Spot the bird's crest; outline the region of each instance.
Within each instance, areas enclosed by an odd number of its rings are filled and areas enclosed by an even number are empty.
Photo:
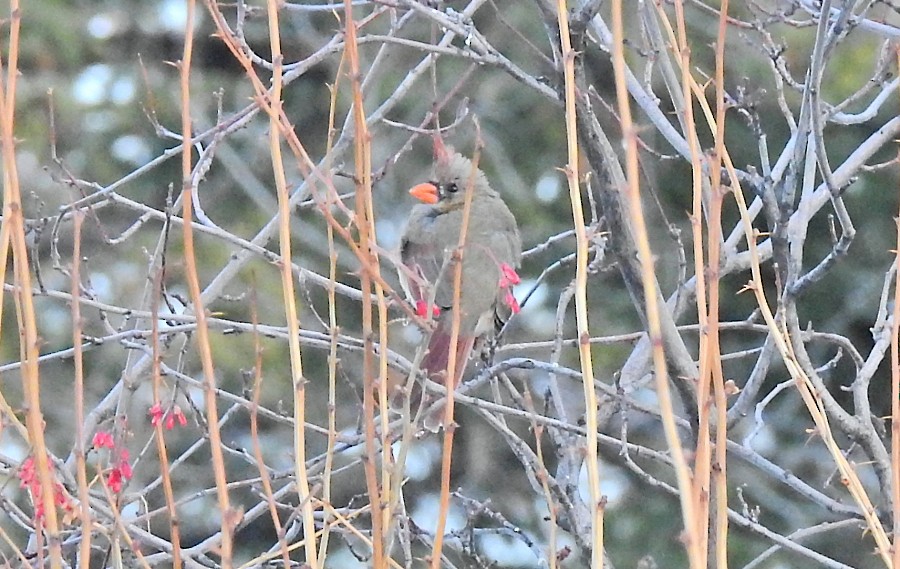
[[[451,155],[439,132],[436,132],[433,137],[433,149],[435,162],[439,165],[445,165],[449,164]]]

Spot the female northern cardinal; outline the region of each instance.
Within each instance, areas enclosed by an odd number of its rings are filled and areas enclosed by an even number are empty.
[[[521,258],[521,243],[515,218],[481,171],[475,168],[471,161],[435,138],[435,160],[433,181],[414,186],[409,193],[423,202],[412,209],[401,243],[401,259],[408,271],[401,270],[401,282],[420,316],[433,315],[437,321],[421,365],[432,380],[442,382],[451,390],[458,385],[477,339],[493,333],[496,323],[501,324],[519,309],[511,288],[520,281],[516,272]],[[472,196],[464,247],[461,251],[461,283],[458,302],[459,328],[455,357],[454,378],[447,378],[454,311],[454,263],[449,259],[459,245],[467,189],[471,186]],[[440,406],[425,418],[425,427],[435,431],[443,423],[444,407]],[[428,306],[433,293],[435,304]]]

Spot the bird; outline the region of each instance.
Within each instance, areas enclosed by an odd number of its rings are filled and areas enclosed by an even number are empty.
[[[412,207],[400,243],[400,282],[420,317],[434,319],[434,325],[420,367],[431,380],[442,383],[451,391],[459,384],[476,343],[492,336],[519,308],[512,287],[520,281],[518,272],[523,252],[516,219],[497,191],[493,190],[484,174],[471,160],[443,143],[437,135],[434,140],[434,163],[431,181],[415,185],[408,193],[422,202]],[[458,248],[465,212],[466,193],[471,190],[471,201],[464,245],[460,251],[461,275],[458,303],[454,308],[454,253]],[[455,353],[454,378],[447,377],[450,359],[451,337],[455,310],[459,310],[459,329]],[[434,432],[443,427],[444,405],[438,405],[425,416],[424,426]]]

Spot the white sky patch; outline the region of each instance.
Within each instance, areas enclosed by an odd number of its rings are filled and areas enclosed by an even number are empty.
[[[94,64],[87,67],[75,80],[73,87],[73,96],[80,103],[86,105],[96,105],[102,103],[106,98],[107,87],[112,77],[112,71],[108,65],[102,64]]]
[[[111,299],[113,295],[112,282],[110,278],[106,273],[95,271],[90,274],[90,286],[93,292],[101,299]]]
[[[555,202],[560,193],[561,187],[560,179],[558,173],[554,172],[550,172],[541,177],[538,181],[535,187],[535,195],[541,202],[548,203]]]
[[[182,0],[164,0],[157,9],[159,22],[163,29],[173,32],[183,32],[187,19],[187,3]],[[199,10],[194,13],[199,16]],[[198,17],[194,19],[196,25]]]
[[[436,529],[438,516],[440,508],[440,502],[437,495],[423,496],[414,510],[411,514],[414,523],[426,531],[433,533]],[[460,509],[451,503],[448,514],[445,528],[445,532],[450,532],[462,529],[465,525],[465,518]]]
[[[40,309],[37,313],[37,317],[40,327],[46,340],[53,343],[71,341],[71,313],[67,307],[58,306],[42,305]]]
[[[601,472],[600,489],[601,495],[606,497],[610,506],[614,506],[626,495],[629,485],[629,481],[616,469],[606,465],[600,465]],[[581,467],[579,478],[579,492],[583,500],[587,503],[591,503],[588,481],[587,465]]]
[[[29,449],[15,442],[11,438],[7,438],[7,440],[4,444],[0,445],[0,452],[1,452],[12,460],[22,462],[29,456],[30,451]]]
[[[115,113],[105,109],[98,108],[93,110],[88,110],[84,112],[82,122],[85,132],[96,133],[104,133],[109,131],[111,127],[116,124],[116,117]]]
[[[115,104],[122,105],[132,102],[134,98],[136,90],[135,83],[131,77],[120,77],[111,84],[109,97]]]
[[[535,556],[529,548],[521,541],[511,538],[495,534],[485,534],[480,537],[479,541],[482,548],[486,555],[501,566],[506,566],[521,567],[532,566],[536,561]]]
[[[120,512],[123,520],[133,520],[142,514],[142,508],[139,500],[134,500],[129,503],[122,508]]]
[[[402,332],[404,341],[405,341],[411,344],[416,344],[422,342],[424,339],[424,335],[421,329],[417,326],[413,324],[404,327]]]
[[[754,432],[749,444],[753,450],[765,456],[770,456],[775,453],[779,452],[779,442],[772,428],[764,423],[759,429]]]
[[[183,315],[186,305],[180,300],[178,296],[170,294],[166,296],[165,301],[160,303],[159,310],[160,319],[159,323],[159,327],[162,332],[174,326],[179,326],[179,321],[168,321],[164,318],[168,315],[171,316],[178,316]]]
[[[113,35],[117,26],[113,17],[107,13],[95,15],[88,20],[87,25],[87,31],[93,38],[100,39],[107,39]]]
[[[16,157],[16,162],[20,172],[28,172],[39,171],[42,167],[42,165],[36,154],[20,147],[21,148],[17,148]]]
[[[527,301],[535,306],[539,306],[544,304],[548,297],[548,290],[546,284],[540,284]],[[519,285],[515,286],[515,292],[518,299],[523,300],[529,291],[531,291],[536,282],[534,279],[522,279]]]
[[[434,440],[424,440],[410,445],[405,464],[404,474],[413,481],[421,481],[426,479],[433,471],[441,457],[442,450],[439,444]],[[393,444],[395,456],[399,453],[400,441]]]
[[[113,156],[120,161],[127,162],[137,165],[145,164],[150,158],[150,149],[142,137],[134,135],[126,135],[118,138],[112,143],[110,151]]]
[[[380,245],[389,250],[393,250],[399,246],[400,236],[400,225],[394,222],[379,219],[376,223],[376,234]]]

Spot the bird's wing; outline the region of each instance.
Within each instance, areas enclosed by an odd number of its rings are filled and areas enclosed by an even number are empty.
[[[428,300],[434,291],[434,304],[443,309],[451,308],[453,302],[452,267],[448,260],[447,251],[456,246],[459,238],[460,212],[454,211],[435,215],[431,213],[420,214],[429,210],[420,210],[411,217],[408,229],[401,243],[401,259],[416,282],[409,282],[409,291],[414,300]]]
[[[499,216],[498,222],[499,230],[493,234],[490,246],[495,255],[498,262],[507,265],[514,270],[518,270],[520,266],[522,253],[522,246],[515,219],[507,209],[506,214]],[[512,315],[514,298],[510,298],[512,287],[498,287],[494,307],[494,325],[495,331],[499,331]]]
[[[406,237],[401,244],[401,258],[407,273],[403,275],[405,282],[405,287],[413,301],[428,301],[431,297],[433,288],[437,280],[441,275],[444,262],[444,251],[432,244],[419,241]],[[437,298],[434,303],[442,305]]]
[[[452,334],[453,316],[452,308],[453,302],[453,273],[447,260],[445,241],[449,241],[452,247],[458,240],[458,232],[453,231],[450,222],[446,227],[441,223],[454,221],[445,215],[438,218],[412,220],[401,242],[400,255],[406,271],[405,287],[414,301],[428,301],[434,293],[434,303],[442,310],[437,318],[436,325],[428,340],[428,347],[420,366],[432,380],[441,382],[453,388],[460,382],[475,341],[474,325],[461,320],[454,354],[455,364],[454,377],[448,379],[446,375],[451,355],[450,342]]]
[[[502,230],[498,232],[497,240],[502,241],[495,246],[500,250],[509,256],[502,259],[514,268],[518,269],[520,265],[522,254],[522,245],[516,220],[508,208],[504,207],[502,215],[499,216],[498,225]]]

